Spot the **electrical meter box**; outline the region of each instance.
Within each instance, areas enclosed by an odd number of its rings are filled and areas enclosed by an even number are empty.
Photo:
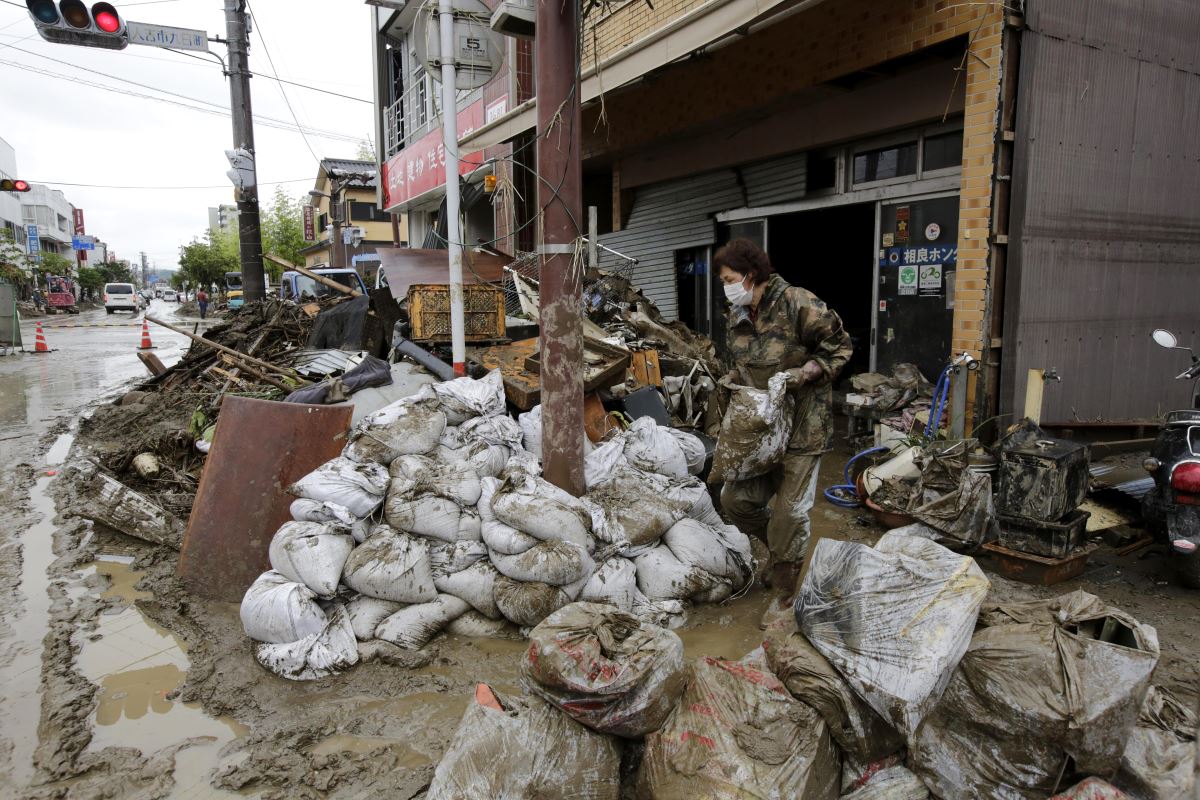
[[[1039,522],[1057,522],[1077,508],[1085,500],[1089,485],[1089,460],[1088,449],[1085,445],[1061,439],[1039,439],[1031,443],[1002,452],[999,468],[999,486],[996,498],[996,510],[999,514]]]

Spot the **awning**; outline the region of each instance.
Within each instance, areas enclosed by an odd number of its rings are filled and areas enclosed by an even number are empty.
[[[380,268],[387,280],[390,291],[397,301],[405,300],[410,286],[414,284],[449,284],[448,249],[377,248],[380,259]],[[464,284],[488,283],[502,283],[504,276],[503,268],[511,263],[511,258],[467,250],[464,254],[463,279]]]

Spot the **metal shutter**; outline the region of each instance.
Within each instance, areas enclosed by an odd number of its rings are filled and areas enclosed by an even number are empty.
[[[757,207],[787,202],[805,197],[806,190],[807,153],[799,153],[739,168],[746,194],[746,206]]]

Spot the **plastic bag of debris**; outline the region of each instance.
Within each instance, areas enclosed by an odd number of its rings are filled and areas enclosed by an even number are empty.
[[[490,371],[484,378],[478,380],[464,377],[441,383],[433,384],[432,388],[450,425],[460,425],[473,417],[502,415],[506,410],[506,403],[502,375],[499,369]]]
[[[375,631],[375,637],[406,649],[414,650],[422,648],[455,619],[468,611],[470,607],[466,601],[448,594],[438,594],[434,600],[430,602],[405,606],[380,622]]]
[[[568,798],[572,800],[617,800],[619,793],[620,744],[615,738],[595,733],[538,698],[501,696],[485,684],[479,684],[448,749],[436,768],[426,800],[526,800],[530,798]]]
[[[346,559],[354,548],[354,540],[344,528],[324,523],[291,521],[283,524],[274,535],[269,546],[269,557],[272,568],[289,579],[302,583],[319,596],[329,598],[336,593]]]
[[[821,714],[833,738],[847,757],[863,763],[868,763],[897,752],[904,746],[903,738],[855,692],[829,661],[801,633],[781,631],[769,634],[763,645],[768,665],[792,695]]]
[[[343,582],[353,590],[374,598],[406,603],[427,603],[436,599],[437,593],[433,580],[428,543],[423,539],[396,530],[387,525],[376,525],[371,535],[349,555],[344,568]]]
[[[647,736],[645,754],[637,779],[636,796],[641,800],[784,800],[832,800],[838,796],[840,776],[840,756],[819,713],[792,698],[780,681],[751,657],[738,662],[702,657],[692,664],[691,677],[675,709],[660,730]]]
[[[585,601],[610,604],[622,611],[631,612],[640,594],[637,585],[637,573],[635,563],[630,559],[620,556],[613,556],[600,564],[585,586],[580,595],[580,600]]]
[[[1122,758],[1121,768],[1113,783],[1141,800],[1165,800],[1187,797],[1194,788],[1194,766],[1196,751],[1197,718],[1194,712],[1182,704],[1172,693],[1161,687],[1150,687]]]
[[[434,581],[438,592],[456,597],[465,601],[474,609],[490,619],[500,619],[502,615],[497,606],[494,598],[495,582],[500,573],[488,560],[482,560],[463,570],[435,577]]]
[[[764,475],[780,462],[786,450],[793,422],[794,401],[787,392],[787,375],[780,373],[769,378],[767,391],[741,386],[733,387],[727,411],[721,425],[709,477],[710,482],[743,480]]]
[[[327,615],[317,603],[315,593],[306,586],[272,570],[264,573],[247,589],[240,606],[240,616],[246,636],[261,642],[274,643],[289,643],[320,632],[328,621]]]
[[[987,608],[979,615],[979,626],[941,701],[910,741],[910,765],[936,796],[963,798],[1043,797],[1073,777],[1065,769],[1070,764],[1082,774],[1112,774],[1120,767],[1160,653],[1154,629],[1080,591],[1054,598]]]
[[[302,498],[298,498],[291,503],[289,510],[293,519],[297,521],[335,523],[348,529],[355,542],[360,543],[368,536],[371,525],[370,519],[358,519],[344,506],[330,502],[323,502]]]
[[[358,662],[358,644],[347,613],[344,607],[338,606],[322,629],[297,641],[280,644],[260,644],[255,647],[255,658],[264,667],[278,675],[290,680],[313,680],[342,672]]]
[[[530,646],[521,667],[527,688],[587,727],[603,733],[636,739],[659,728],[676,704],[685,682],[682,640],[672,632],[641,622],[638,618],[605,604],[577,602],[556,611],[530,632]]]
[[[395,402],[365,417],[351,430],[348,443],[342,452],[344,456],[360,463],[388,464],[401,455],[429,453],[435,448],[446,424],[446,415],[437,405],[428,386],[415,395]]]
[[[927,800],[930,796],[929,791],[916,775],[901,765],[893,765],[882,769],[867,776],[863,782],[852,791],[841,795],[842,800]]]
[[[908,739],[941,696],[968,644],[989,583],[973,559],[956,554],[929,540],[889,532],[873,547],[830,539],[819,540],[794,607],[798,626],[812,645],[825,656],[864,700]]]
[[[1098,778],[1088,777],[1065,791],[1054,795],[1048,800],[1134,800],[1130,796],[1116,787]]]
[[[510,476],[496,489],[491,498],[490,512],[500,521],[518,530],[545,541],[559,540],[568,542],[587,548],[590,542],[591,515],[587,506],[577,498],[541,478],[523,474]]]
[[[387,491],[390,480],[387,468],[374,463],[359,463],[345,457],[338,457],[327,462],[290,485],[287,490],[295,496],[320,502],[330,502],[346,508],[355,518],[366,518],[380,505]]]
[[[606,543],[631,546],[635,548],[652,545],[675,524],[686,517],[692,505],[677,492],[672,491],[672,482],[666,477],[622,466],[603,482],[593,486],[584,497],[590,512],[591,528],[597,539]]]

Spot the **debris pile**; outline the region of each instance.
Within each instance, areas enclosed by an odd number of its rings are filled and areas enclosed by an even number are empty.
[[[587,493],[578,499],[541,478],[537,458],[523,447],[528,433],[535,441],[541,432],[508,417],[498,370],[479,380],[464,378],[429,386],[362,419],[351,431],[342,454],[292,484],[292,520],[277,530],[270,547],[271,571],[261,576],[242,601],[243,622],[261,663],[289,678],[306,679],[346,668],[358,658],[345,630],[361,641],[380,640],[405,649],[420,649],[444,629],[464,635],[516,637],[577,599],[607,603],[635,619],[672,624],[681,623],[687,602],[719,602],[752,584],[755,566],[747,536],[721,521],[705,485],[692,475],[704,466],[704,447],[695,437],[642,418],[587,455]],[[282,642],[276,632],[281,624],[292,639]],[[285,627],[305,619],[304,628]]]

